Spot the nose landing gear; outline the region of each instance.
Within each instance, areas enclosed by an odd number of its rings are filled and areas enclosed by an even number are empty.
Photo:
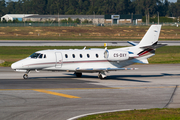
[[[24,79],[28,79],[28,74],[30,71],[31,70],[27,70],[25,74],[23,76]]]

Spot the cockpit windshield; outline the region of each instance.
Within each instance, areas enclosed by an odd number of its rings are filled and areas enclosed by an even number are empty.
[[[39,58],[37,57],[41,54],[39,53],[33,53],[33,54],[29,56],[32,58]]]

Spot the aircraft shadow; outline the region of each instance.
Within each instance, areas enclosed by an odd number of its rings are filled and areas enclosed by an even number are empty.
[[[138,78],[144,78],[157,77],[172,76],[180,76],[180,74],[174,74],[162,73],[159,75],[111,75],[106,77],[108,78],[102,80],[116,80],[123,81],[138,82],[147,82],[147,83],[151,81],[148,81],[138,80]],[[73,78],[78,79],[89,78],[93,79],[97,79],[99,77],[90,75],[83,74],[81,78],[75,78],[77,77],[73,74],[64,74],[66,75],[70,75],[68,76],[58,76],[42,77],[29,77],[29,79],[75,79]]]

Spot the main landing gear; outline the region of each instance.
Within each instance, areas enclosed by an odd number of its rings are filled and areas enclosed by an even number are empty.
[[[75,73],[76,77],[82,77],[82,73],[75,72],[74,75]]]
[[[31,70],[27,70],[25,74],[23,76],[24,79],[28,79],[28,74],[30,71]]]
[[[105,79],[107,77],[104,71],[102,71],[98,73],[98,78],[103,79]],[[76,77],[80,78],[78,77],[82,77],[82,73],[78,72],[74,72],[75,76],[76,74]]]
[[[104,71],[102,71],[98,73],[98,78],[103,79],[105,79],[107,77]]]

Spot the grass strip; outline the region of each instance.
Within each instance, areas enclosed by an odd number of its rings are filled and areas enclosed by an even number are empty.
[[[179,120],[180,118],[180,108],[176,109],[169,109],[166,108],[162,109],[155,109],[139,110],[134,110],[126,111],[116,112],[100,114],[87,116],[82,118],[77,119],[80,120]]]
[[[83,49],[83,46],[17,46],[1,46],[0,49],[0,59],[5,61],[4,63],[0,64],[0,66],[7,67],[11,66],[12,63],[19,60],[27,57],[33,53],[40,50],[53,49]],[[165,64],[180,63],[180,46],[164,46],[166,47],[158,48],[156,51],[156,55],[150,58],[149,59],[149,63],[158,64]],[[105,48],[102,46],[95,46],[93,47],[87,46],[87,50],[89,48]],[[108,49],[119,48],[121,47],[115,46],[108,46]]]

